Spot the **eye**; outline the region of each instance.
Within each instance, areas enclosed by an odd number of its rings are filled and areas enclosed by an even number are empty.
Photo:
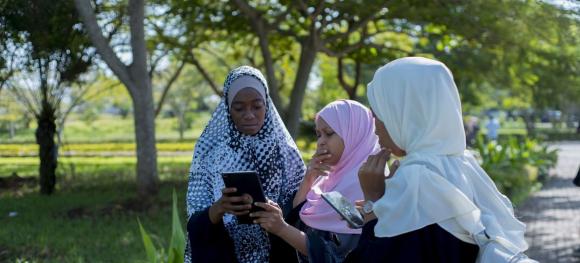
[[[318,138],[322,137],[321,136],[319,132],[316,132],[316,137]]]
[[[334,132],[328,132],[325,134],[329,137],[334,135],[336,133]]]
[[[232,107],[232,109],[236,112],[242,112],[243,110],[243,108],[241,107]]]

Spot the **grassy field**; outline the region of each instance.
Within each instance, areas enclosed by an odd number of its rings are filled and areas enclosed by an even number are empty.
[[[57,188],[55,194],[48,197],[39,195],[37,183],[38,167],[37,146],[33,140],[34,128],[18,131],[15,137],[9,140],[6,134],[0,134],[0,179],[6,179],[16,174],[25,180],[16,187],[0,188],[0,258],[0,262],[144,262],[146,258],[137,222],[138,217],[152,236],[157,247],[167,247],[170,233],[171,217],[171,190],[177,190],[180,214],[184,215],[184,198],[187,185],[187,174],[195,141],[209,118],[209,114],[196,117],[191,128],[186,131],[184,140],[179,140],[174,119],[161,119],[157,121],[158,153],[158,166],[161,183],[160,194],[150,200],[139,200],[136,196],[133,121],[129,119],[105,117],[89,124],[72,117],[65,130],[65,145],[61,148],[57,173]],[[316,148],[315,138],[300,137],[296,142],[306,164],[310,159]],[[522,122],[503,126],[500,135],[526,135]]]
[[[185,222],[184,201],[187,180],[163,180],[159,195],[150,201],[138,200],[135,194],[135,184],[131,181],[107,181],[102,178],[95,178],[101,182],[97,183],[86,180],[75,180],[72,187],[61,189],[49,197],[30,192],[16,196],[0,196],[0,257],[0,262],[145,262],[146,256],[141,239],[137,222],[138,217],[143,225],[152,236],[157,247],[167,247],[170,236],[171,218],[171,190],[176,189],[179,198],[178,205],[184,226]]]
[[[73,114],[66,123],[63,137],[66,143],[89,143],[112,142],[134,142],[134,123],[132,118],[122,118],[117,116],[103,115],[93,122],[87,123]],[[177,122],[175,118],[160,118],[156,120],[156,136],[159,141],[179,141],[179,134],[177,128]],[[9,139],[9,133],[0,133],[0,144],[15,143],[35,143],[34,134],[36,127],[36,122],[31,122],[30,128],[17,130],[14,137]],[[185,130],[184,139],[191,140],[198,137],[207,123],[210,117],[210,113],[200,113],[195,115],[191,124],[191,128]]]

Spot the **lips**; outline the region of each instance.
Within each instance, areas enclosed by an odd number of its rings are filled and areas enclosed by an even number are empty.
[[[258,125],[256,124],[245,124],[243,125],[240,126],[247,129],[253,129],[258,127]]]
[[[325,149],[322,149],[316,152],[317,155],[324,154],[328,154],[331,152]]]

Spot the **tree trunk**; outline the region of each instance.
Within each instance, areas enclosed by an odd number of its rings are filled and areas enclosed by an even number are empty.
[[[155,141],[155,116],[152,93],[149,87],[142,87],[142,92],[137,96],[133,96],[135,136],[136,140],[137,166],[137,187],[138,192],[141,197],[146,197],[157,194],[158,188],[157,164],[156,159],[157,155]]]
[[[127,88],[133,100],[137,158],[137,185],[139,196],[145,198],[158,192],[158,186],[155,132],[155,111],[152,90],[152,85],[147,65],[147,52],[144,29],[144,0],[130,0],[128,8],[129,14],[130,42],[133,62],[128,67],[119,58],[105,37],[98,23],[91,1],[87,0],[75,0],[75,5],[92,42],[101,57],[112,71]]]
[[[298,134],[302,105],[311,70],[316,58],[317,50],[313,39],[309,37],[306,42],[302,44],[301,49],[302,47],[299,63],[299,65],[293,89],[291,94],[289,106],[288,106],[285,120],[287,128],[291,136],[295,138]]]
[[[274,62],[269,46],[268,34],[265,30],[264,25],[259,21],[255,21],[254,24],[255,24],[254,28],[258,31],[258,37],[260,48],[261,53],[264,60],[264,64],[266,71],[265,73],[269,88],[269,95],[271,98],[278,111],[283,113],[286,109],[282,103],[279,92],[279,87],[277,79],[275,75]]]
[[[183,141],[185,126],[185,121],[184,114],[185,113],[181,112],[179,114],[179,135],[180,141]]]
[[[39,156],[40,160],[39,175],[39,179],[41,194],[48,195],[52,194],[54,192],[56,181],[57,155],[56,149],[57,150],[54,139],[56,130],[54,111],[47,101],[43,101],[41,111],[37,118],[38,126],[35,133],[36,141],[39,146]]]

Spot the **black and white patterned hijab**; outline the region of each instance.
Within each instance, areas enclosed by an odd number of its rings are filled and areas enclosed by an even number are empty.
[[[196,144],[192,163],[190,168],[187,198],[187,209],[188,217],[194,213],[205,210],[221,197],[224,184],[221,176],[221,172],[253,170],[257,171],[267,198],[276,202],[282,207],[291,202],[304,176],[305,166],[300,156],[294,141],[289,134],[269,96],[265,97],[266,115],[263,128],[255,135],[250,136],[240,133],[235,127],[230,115],[227,99],[231,84],[241,76],[251,76],[257,78],[267,90],[267,84],[262,74],[257,69],[247,66],[242,66],[231,71],[228,75],[224,84],[224,95],[208,124]],[[253,224],[249,225],[238,224],[234,215],[226,214],[223,218],[224,225],[234,242],[238,262],[269,262],[270,245],[267,233],[257,225]]]

